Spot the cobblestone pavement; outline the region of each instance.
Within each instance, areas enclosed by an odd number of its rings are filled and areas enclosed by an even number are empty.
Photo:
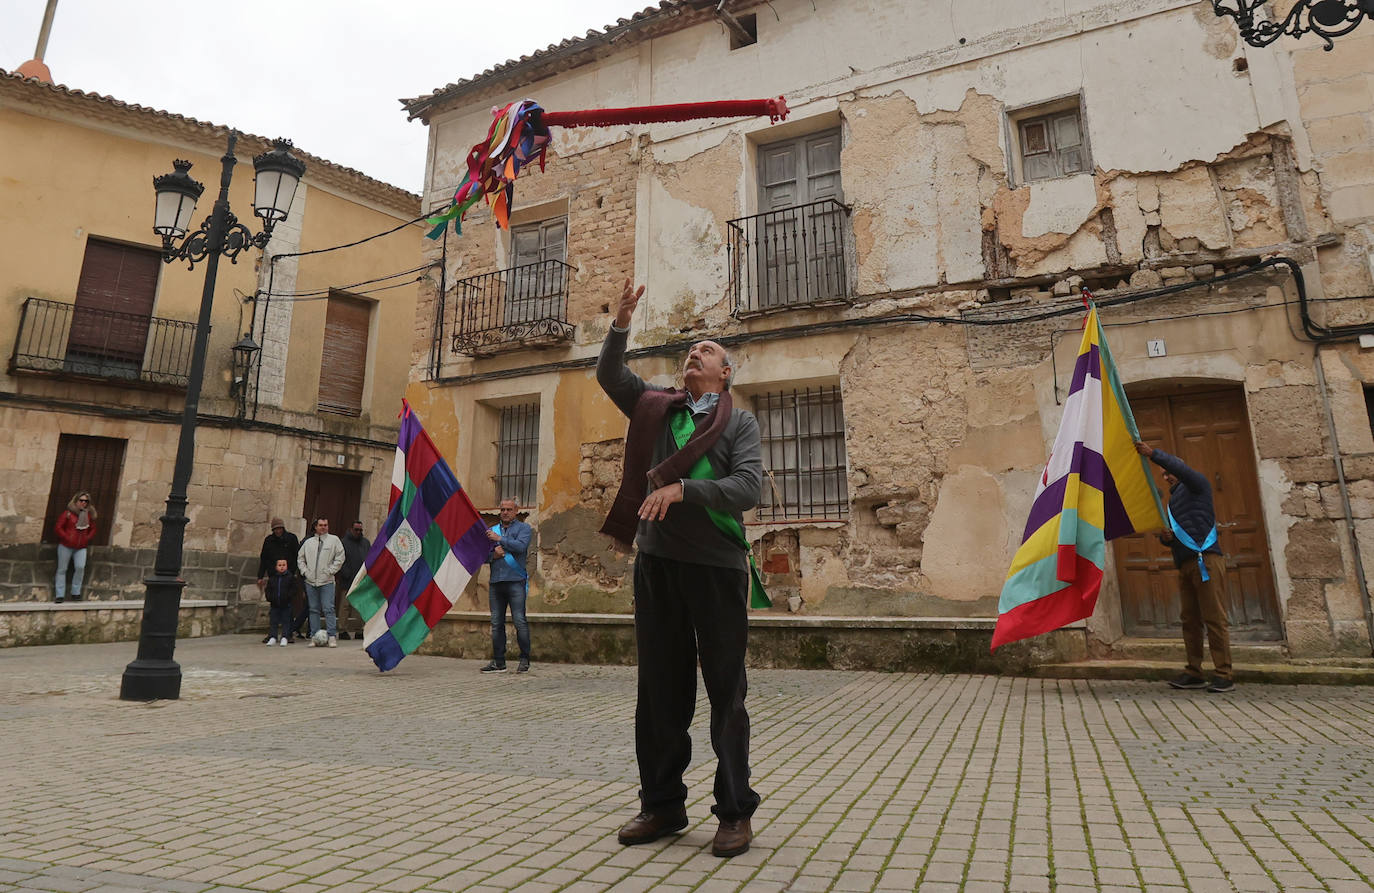
[[[378,675],[353,641],[337,649],[265,648],[255,636],[182,641],[183,697],[178,701],[134,705],[117,700],[120,674],[136,650],[133,644],[57,646],[0,650],[0,891],[337,891],[943,890],[1374,890],[1374,688],[1243,686],[1231,695],[1173,691],[1159,684],[845,672],[760,670],[751,672],[756,786],[763,795],[753,850],[730,861],[711,857],[710,781],[714,767],[699,705],[687,832],[645,847],[621,848],[613,833],[634,812],[633,669],[539,664],[527,675],[482,676],[479,662],[411,656],[393,673]]]

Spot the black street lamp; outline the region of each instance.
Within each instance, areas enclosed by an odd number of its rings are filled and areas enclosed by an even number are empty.
[[[263,221],[263,233],[253,235],[230,211],[228,193],[236,160],[234,152],[238,134],[231,131],[222,164],[220,190],[211,214],[197,231],[187,234],[194,207],[204,187],[189,177],[190,161],[176,160],[173,173],[154,178],[156,197],[154,232],[162,236],[164,261],[186,260],[190,268],[203,259],[207,264],[173,476],[153,572],[147,581],[137,658],[126,666],[119,696],[124,700],[178,699],[182,677],[179,665],[173,660],[182,588],[186,585],[181,576],[187,505],[187,489],[193,466],[196,423],[206,357],[212,304],[219,258],[226,255],[232,263],[247,246],[265,247],[275,223],[285,218],[306,165],[289,154],[290,142],[277,139],[272,150],[255,157],[256,185],[254,211]]]
[[[1274,42],[1281,36],[1287,34],[1296,38],[1308,32],[1318,35],[1325,43],[1324,49],[1328,51],[1334,47],[1332,39],[1352,31],[1366,18],[1374,19],[1374,0],[1297,0],[1279,22],[1273,20],[1262,10],[1269,0],[1213,0],[1214,13],[1218,16],[1232,17],[1236,22],[1242,38],[1252,46],[1262,47]]]

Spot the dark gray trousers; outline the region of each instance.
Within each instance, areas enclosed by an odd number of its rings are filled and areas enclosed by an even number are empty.
[[[716,805],[711,810],[725,821],[750,817],[761,799],[749,786],[749,718],[745,708],[748,575],[744,571],[683,562],[641,553],[636,558],[634,583],[638,676],[638,699],[635,719],[636,749],[641,781],[640,799],[645,810],[660,811],[682,807],[687,793],[682,777],[692,758],[689,728],[695,709],[698,656],[711,708],[710,737],[718,762],[714,787]]]

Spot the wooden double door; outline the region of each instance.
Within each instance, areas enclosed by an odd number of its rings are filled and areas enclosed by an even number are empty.
[[[1209,478],[1213,487],[1220,545],[1227,558],[1227,607],[1233,641],[1279,640],[1283,637],[1266,534],[1263,523],[1255,462],[1243,391],[1239,386],[1142,397],[1129,397],[1142,440],[1179,457]],[[1114,544],[1125,634],[1135,636],[1177,636],[1180,631],[1178,577],[1169,549],[1153,533],[1117,539]],[[1158,466],[1150,465],[1167,504],[1167,491]]]

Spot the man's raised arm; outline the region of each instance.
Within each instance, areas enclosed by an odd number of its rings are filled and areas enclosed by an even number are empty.
[[[632,414],[639,397],[646,388],[646,383],[625,366],[624,355],[628,337],[628,332],[633,313],[645,289],[642,285],[635,289],[627,278],[618,306],[616,316],[603,344],[597,366],[597,380],[603,390],[627,417]]]

